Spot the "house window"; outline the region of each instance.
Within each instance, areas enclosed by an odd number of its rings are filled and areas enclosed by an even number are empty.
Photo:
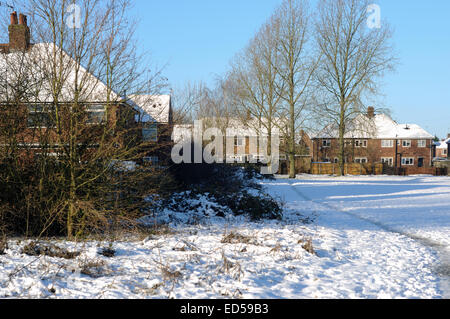
[[[382,148],[393,148],[394,146],[394,141],[392,140],[382,140],[381,143]]]
[[[368,158],[355,158],[354,162],[357,163],[362,164],[366,164],[368,162],[367,159]]]
[[[158,135],[157,124],[155,123],[149,123],[151,124],[144,125],[144,127],[142,131],[143,135],[143,140],[148,142],[151,141],[155,142],[158,141]]]
[[[38,105],[31,105],[33,106],[28,106],[28,110],[27,127],[30,128],[55,128],[54,116],[51,108]]]
[[[444,149],[443,151],[443,155],[447,155],[447,149]]]
[[[104,122],[106,118],[106,114],[105,107],[102,105],[93,105],[88,107],[86,112],[87,114],[87,124],[100,124]]]
[[[234,140],[234,145],[237,147],[244,146],[244,138],[240,137],[235,137]]]
[[[402,143],[402,147],[408,148],[411,147],[411,140],[403,140]]]
[[[393,166],[393,158],[391,157],[383,157],[382,159],[381,157],[381,162],[384,164],[386,164],[391,167]]]
[[[418,140],[418,147],[421,148],[425,148],[427,145],[427,141],[425,140]]]
[[[362,147],[367,148],[367,140],[356,140],[355,143],[355,147],[359,147],[357,148]]]
[[[322,146],[326,148],[332,147],[331,146],[331,140],[323,140],[322,142]]]
[[[410,158],[406,157],[401,159],[403,160],[401,161],[402,165],[410,166],[414,165],[414,158]]]

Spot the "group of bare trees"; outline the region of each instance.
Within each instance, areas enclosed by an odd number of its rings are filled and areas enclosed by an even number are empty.
[[[295,163],[296,137],[301,129],[310,130],[314,128],[332,125],[338,128],[340,145],[339,160],[342,174],[344,170],[345,145],[344,138],[348,123],[363,111],[364,98],[377,93],[377,84],[384,72],[393,68],[395,60],[394,55],[389,43],[392,33],[388,24],[384,21],[379,28],[369,28],[367,22],[369,14],[370,3],[366,0],[320,0],[315,8],[311,8],[309,0],[284,0],[245,48],[233,60],[229,71],[215,91],[220,91],[222,96],[231,97],[226,101],[233,105],[220,104],[223,100],[214,100],[216,107],[206,109],[217,111],[214,115],[218,116],[232,112],[229,116],[258,118],[270,137],[275,126],[284,136],[290,163],[289,174],[291,178],[295,177]],[[207,96],[208,89],[203,86],[201,90],[191,92],[191,96]],[[203,99],[198,99],[194,105],[198,108],[206,108]]]
[[[132,169],[126,165],[139,158],[151,147],[140,139],[140,125],[135,125],[136,109],[127,104],[126,94],[156,94],[165,84],[160,72],[149,72],[145,57],[137,55],[135,36],[135,24],[129,15],[131,0],[26,0],[18,6],[29,13],[28,19],[32,33],[31,46],[25,49],[2,53],[0,88],[1,103],[0,154],[1,167],[0,180],[2,191],[0,198],[0,225],[10,231],[31,235],[65,234],[69,237],[81,235],[95,228],[107,229],[126,220],[130,221],[143,211],[144,196],[151,193],[148,169]]]

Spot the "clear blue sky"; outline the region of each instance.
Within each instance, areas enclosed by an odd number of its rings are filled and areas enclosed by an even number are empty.
[[[216,75],[226,71],[231,58],[246,45],[248,41],[282,0],[136,0],[133,12],[140,20],[138,35],[143,47],[152,53],[153,60],[160,65],[167,64],[165,73],[173,87],[180,87],[187,81],[204,81],[212,85]],[[382,15],[395,29],[394,43],[400,60],[396,73],[386,76],[384,80],[383,95],[378,99],[380,106],[390,108],[393,116],[398,122],[419,124],[431,133],[444,138],[450,129],[450,0],[373,0],[381,7]]]

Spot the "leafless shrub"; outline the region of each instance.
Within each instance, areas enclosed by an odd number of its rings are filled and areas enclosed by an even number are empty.
[[[0,255],[3,255],[7,253],[4,251],[8,249],[8,243],[6,237],[2,238],[4,239],[0,239]]]
[[[282,250],[282,246],[279,244],[278,244],[270,250],[270,253],[277,253],[281,251]]]
[[[302,240],[298,240],[300,241],[297,243],[302,244],[303,242],[302,248],[308,252],[309,253],[315,255],[317,255],[313,247],[312,239],[307,239],[306,241]]]
[[[172,271],[169,266],[165,265],[167,266],[161,266],[160,268],[164,281],[176,282],[181,278],[183,277],[182,273],[178,271]]]
[[[221,243],[232,244],[238,244],[240,243],[245,244],[249,244],[254,243],[254,239],[248,236],[243,235],[238,233],[233,232],[229,232],[231,233],[224,235],[224,237],[221,242]]]
[[[116,253],[116,250],[111,247],[103,247],[99,252],[100,255],[110,258],[114,257]]]
[[[84,259],[80,264],[80,273],[87,276],[94,278],[99,278],[104,276],[108,274],[107,273],[105,266],[105,262],[101,260]]]
[[[241,263],[230,261],[226,256],[224,251],[222,251],[222,264],[220,268],[219,267],[219,272],[223,272],[227,274],[229,274],[236,280],[240,280],[243,274],[242,268],[240,264]]]
[[[23,247],[22,252],[23,253],[30,256],[39,256],[44,255],[49,257],[53,257],[67,259],[73,259],[79,256],[81,252],[71,252],[64,248],[59,247],[53,244],[44,244],[33,241]]]

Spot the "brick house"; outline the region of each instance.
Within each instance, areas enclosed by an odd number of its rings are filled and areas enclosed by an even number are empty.
[[[27,19],[25,15],[14,12],[11,15],[11,23],[9,27],[9,43],[0,44],[0,111],[5,115],[6,110],[12,106],[18,111],[14,113],[15,118],[2,116],[0,125],[16,125],[16,139],[27,149],[34,148],[37,155],[42,151],[42,136],[46,135],[48,144],[47,151],[56,155],[62,146],[56,144],[55,109],[60,110],[58,114],[61,125],[60,130],[64,132],[74,99],[73,84],[75,80],[74,71],[76,63],[67,53],[51,43],[31,43],[30,29],[27,24]],[[121,96],[111,90],[100,80],[80,65],[78,77],[84,81],[86,89],[80,93],[80,99],[85,111],[84,118],[86,125],[85,131],[81,134],[90,145],[96,145],[96,139],[101,138],[101,127],[105,126],[117,130],[126,130],[133,133],[124,135],[120,143],[129,145],[131,140],[138,142],[143,140],[153,142],[157,144],[170,139],[170,128],[172,120],[172,108],[170,96],[134,96],[133,99]],[[44,72],[54,66],[55,62],[51,59],[52,51],[62,55],[65,80],[61,88],[57,105],[55,104],[48,74]],[[15,91],[20,85],[25,86],[25,93],[19,98],[14,97]],[[154,158],[150,152],[147,159],[151,162],[159,162]],[[0,141],[3,146],[7,141]]]
[[[419,126],[414,124],[399,124],[393,120],[386,114],[375,114],[374,107],[369,107],[367,114],[362,114],[356,117],[348,126],[348,130],[344,137],[345,143],[345,162],[366,164],[384,163],[386,167],[399,168],[407,168],[411,173],[415,169],[428,168],[432,167],[433,151],[433,142],[434,136],[427,132]],[[339,148],[338,131],[335,126],[328,126],[313,138],[313,162],[338,162],[338,152]]]
[[[232,150],[234,154],[228,157],[228,161],[241,163],[248,162],[261,162],[265,156],[259,153],[265,153],[257,147],[250,148],[250,141],[253,140],[259,145],[258,137],[268,138],[267,128],[260,122],[267,120],[246,117],[246,119],[234,118],[202,118],[203,130],[210,127],[216,127],[220,129],[224,136],[224,156],[226,152],[227,143],[232,146]],[[305,130],[301,130],[296,137],[296,154],[295,158],[296,166],[296,170],[300,173],[308,172],[310,170],[312,154],[312,142],[309,136]],[[289,164],[289,160],[287,154],[287,144],[282,132],[277,126],[273,125],[272,134],[278,134],[280,137],[279,154],[280,168],[280,173],[286,173]],[[172,140],[176,143],[182,143],[193,136],[194,125],[190,124],[174,125]],[[279,125],[280,120],[277,119]]]
[[[448,136],[446,140],[443,140],[435,143],[435,153],[434,157],[437,158],[446,158],[450,157],[449,150],[450,138],[450,134],[448,134]]]

